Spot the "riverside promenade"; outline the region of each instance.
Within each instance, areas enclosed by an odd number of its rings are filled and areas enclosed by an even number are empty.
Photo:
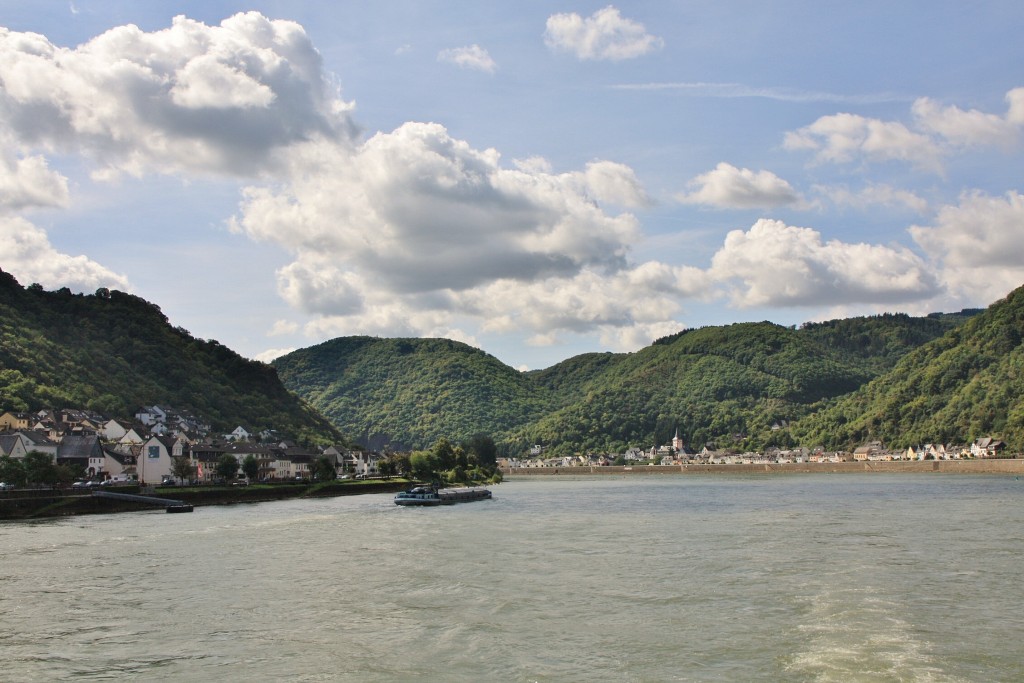
[[[804,463],[709,464],[597,466],[503,468],[501,473],[507,476],[617,475],[660,474],[708,475],[713,474],[781,474],[834,473],[862,473],[869,472],[892,473],[929,473],[1024,475],[1024,459],[965,459],[961,460],[892,461],[879,461]]]

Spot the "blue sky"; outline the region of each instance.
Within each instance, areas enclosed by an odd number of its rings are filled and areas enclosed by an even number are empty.
[[[261,360],[341,335],[446,336],[476,345],[516,368],[542,368],[585,351],[631,351],[685,327],[764,319],[783,324],[892,311],[916,314],[988,305],[1024,282],[1024,199],[1022,192],[1024,105],[1024,6],[1014,2],[563,2],[470,3],[454,2],[0,2],[0,267],[23,282],[90,293],[103,286],[130,291],[160,306],[172,324]]]

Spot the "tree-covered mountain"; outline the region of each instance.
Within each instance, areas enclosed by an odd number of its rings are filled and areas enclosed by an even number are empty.
[[[902,447],[927,443],[971,442],[985,436],[996,436],[1007,442],[1012,451],[1024,448],[1024,309],[1024,288],[1020,288],[957,328],[908,354],[890,371],[795,426],[795,435],[805,442],[837,447],[847,447],[870,440],[881,440],[890,445]]]
[[[377,449],[386,445],[396,450],[427,447],[442,437],[460,441],[478,433],[497,435],[513,426],[534,420],[550,406],[550,392],[530,381],[528,377],[476,348],[446,339],[386,339],[367,337],[345,337],[296,351],[273,361],[283,383],[304,398],[358,443]]]
[[[229,431],[240,424],[255,430],[274,428],[282,435],[307,443],[340,442],[342,434],[321,415],[284,387],[271,365],[245,359],[216,341],[198,340],[181,328],[172,327],[158,307],[134,295],[102,289],[94,295],[73,294],[67,289],[49,292],[36,285],[24,288],[10,275],[0,270],[0,411],[72,407],[90,409],[112,417],[127,418],[144,405],[165,404],[207,420],[215,430]]]
[[[888,370],[907,353],[961,323],[967,314],[921,318],[897,314],[811,324],[796,330],[768,323],[750,323],[682,331],[631,354],[593,353],[576,356],[545,370],[520,373],[481,351],[453,341],[425,339],[340,338],[278,358],[274,364],[286,386],[302,396],[354,439],[372,446],[425,447],[441,436],[459,440],[480,432],[494,436],[506,453],[520,453],[534,444],[543,444],[551,454],[590,451],[615,452],[631,446],[668,442],[677,428],[688,443],[720,442],[724,446],[756,447],[790,440],[790,431],[771,428],[801,418]]]

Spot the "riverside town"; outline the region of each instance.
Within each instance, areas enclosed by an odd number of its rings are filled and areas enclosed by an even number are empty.
[[[25,483],[87,488],[120,483],[150,485],[312,481],[320,479],[361,479],[403,474],[402,460],[391,453],[349,448],[339,445],[308,449],[285,439],[277,439],[271,430],[254,435],[241,426],[226,434],[211,435],[209,426],[190,414],[165,405],[151,405],[138,410],[131,421],[111,419],[92,411],[75,409],[7,412],[0,415],[0,489],[9,489]],[[669,444],[630,448],[623,453],[544,457],[544,446],[536,445],[520,457],[497,457],[497,467],[504,473],[530,472],[545,468],[599,468],[629,472],[634,466],[658,468],[723,465],[792,465],[822,463],[971,460],[1012,458],[1001,439],[983,438],[969,444],[926,444],[892,451],[879,442],[866,443],[850,452],[817,448],[769,449],[762,452],[738,452],[706,444],[696,451],[685,444],[677,432]],[[51,474],[36,481],[24,474],[32,453],[55,465]]]

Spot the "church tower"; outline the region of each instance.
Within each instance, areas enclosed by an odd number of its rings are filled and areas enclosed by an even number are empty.
[[[678,428],[676,428],[675,434],[672,440],[672,448],[676,453],[680,453],[684,447],[683,440],[679,437]]]

